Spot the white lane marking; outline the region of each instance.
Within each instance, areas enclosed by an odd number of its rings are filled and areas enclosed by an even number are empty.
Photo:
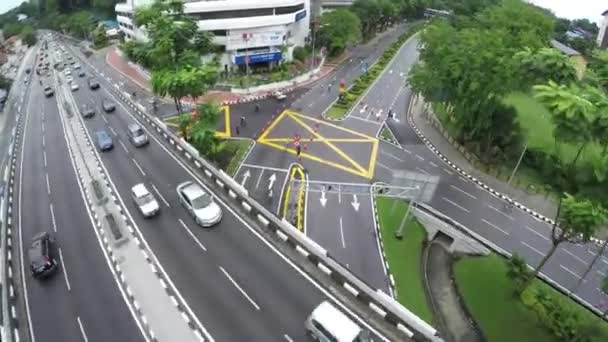
[[[146,176],[146,174],[141,167],[133,157],[132,160],[135,165],[143,176]]]
[[[104,116],[106,115],[101,115],[102,119],[107,123],[108,123],[108,121],[106,117]]]
[[[341,239],[342,247],[345,248],[345,241],[343,227],[343,222],[342,217],[339,217],[339,221],[340,229]]]
[[[453,172],[445,168],[443,168],[443,171],[449,174],[449,175],[453,175]]]
[[[442,196],[442,200],[443,200],[453,205],[466,212],[470,212],[469,210],[463,207],[451,200],[447,198],[443,197]]]
[[[608,260],[605,259],[607,258],[601,257],[603,263],[607,264],[608,266]]]
[[[583,259],[579,257],[571,252],[564,248],[563,247],[563,251],[568,254],[572,257],[585,265],[587,265],[587,262]]]
[[[403,151],[409,154],[412,154],[412,152],[404,148],[402,148]]]
[[[184,223],[182,219],[178,219],[179,222],[182,226],[187,232],[190,236],[197,244],[203,251],[207,251],[205,247],[200,241],[192,232],[188,226]]]
[[[355,115],[351,115],[347,117],[355,119],[369,123],[378,125],[382,125],[382,123],[374,121],[359,117]]]
[[[525,228],[538,236],[543,239],[547,241],[549,241],[551,240],[547,237],[543,235],[527,225],[524,225]]]
[[[544,256],[544,252],[543,254],[542,252],[535,248],[523,241],[521,241],[521,244],[527,247],[536,253],[542,256]]]
[[[404,162],[404,160],[393,155],[389,153],[382,151],[379,152],[383,155],[385,155],[394,159],[400,162]]]
[[[597,272],[600,276],[605,277],[606,277],[607,274],[605,274],[607,273],[600,270],[597,270]]]
[[[77,316],[77,322],[84,341],[87,342],[88,342],[88,339],[85,331],[83,325],[79,316]]]
[[[514,218],[511,216],[503,212],[497,208],[495,207],[490,204],[487,205],[487,206],[500,214],[501,214],[507,218],[514,221]]]
[[[43,151],[44,166],[46,169],[47,165],[47,158],[46,151]]]
[[[487,224],[493,228],[502,232],[506,235],[511,235],[508,232],[492,223],[484,219],[481,219],[483,222]]]
[[[48,173],[45,173],[46,185],[47,190],[47,194],[51,194],[50,184],[49,180]]]
[[[49,206],[51,217],[53,229],[56,233],[57,232],[57,228],[56,223],[54,212],[53,204],[51,203],[50,202]]]
[[[560,264],[560,267],[578,279],[582,278],[581,277],[580,275],[564,266],[565,265]]]
[[[170,151],[163,143],[160,139],[156,137],[143,123],[142,126],[148,135],[153,138],[164,151],[186,172],[191,176],[205,189],[211,193],[213,197],[237,219],[251,233],[262,243],[294,270],[298,273],[318,290],[331,300],[337,306],[357,320],[362,325],[385,341],[389,341],[380,332],[338,300],[332,293],[322,286],[310,276],[298,265],[281,252],[268,241],[256,230],[251,226],[225,202],[209,189],[200,179],[200,175],[196,174]],[[179,291],[175,293],[185,305],[186,310],[195,318],[197,324],[208,338],[213,340],[210,334],[194,314],[192,310]],[[140,119],[136,117],[111,93],[107,92],[125,111],[133,120],[141,123]],[[173,289],[177,289],[160,264],[162,273],[167,277]],[[147,249],[151,250],[146,240],[143,241]],[[109,180],[114,189],[117,189],[110,177]],[[117,196],[122,205],[124,206],[124,202],[120,196]],[[132,222],[133,220],[128,210],[127,213]],[[107,171],[103,163],[102,167]],[[137,225],[133,225],[138,229]]]
[[[222,266],[218,266],[223,273],[241,293],[254,307],[256,310],[260,310],[260,308],[256,303],[238,284]]]
[[[126,146],[122,141],[123,140],[119,140],[119,143],[123,149],[126,153],[130,153],[129,152]]]
[[[477,199],[477,197],[457,187],[453,185],[450,185],[450,187],[465,194],[466,195],[474,199]]]
[[[293,340],[286,334],[284,334],[284,337],[287,342],[293,342]]]
[[[117,136],[117,134],[114,129],[110,126],[108,126],[109,130],[116,136]]]
[[[265,170],[263,169],[262,169],[258,177],[255,187],[255,189],[258,189],[260,182],[262,178],[263,174]]]
[[[436,167],[438,167],[438,165],[434,163],[431,161],[429,162],[431,166]]]
[[[414,168],[418,171],[428,175],[430,175],[430,173],[425,170],[418,167]]]
[[[277,168],[265,166],[256,165],[244,163],[243,162],[242,167],[246,167],[253,168],[269,170],[279,172],[284,172],[286,173],[290,170],[282,168]]]
[[[383,164],[378,161],[376,161],[376,164],[381,167],[388,170],[393,170],[387,166]]]
[[[42,147],[45,148],[45,135],[42,135]]]
[[[415,157],[421,161],[425,161],[423,160],[425,159],[417,154],[415,154]]]
[[[71,291],[71,288],[68,276],[66,267],[65,266],[64,259],[62,253],[62,249],[60,248],[58,248],[60,260],[62,267],[62,272],[64,276],[65,281],[67,286],[68,291]]]
[[[469,182],[469,180],[465,178],[464,178],[461,176],[457,177],[462,181],[465,182]]]
[[[167,207],[171,207],[170,205],[162,195],[159,191],[154,184],[151,184],[152,187],[157,194]]]

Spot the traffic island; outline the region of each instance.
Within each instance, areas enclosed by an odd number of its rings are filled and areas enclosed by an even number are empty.
[[[306,191],[306,184],[307,176],[302,166],[298,164],[292,164],[288,173],[288,179],[283,190],[280,206],[280,216],[286,220],[303,233],[305,225],[305,215],[304,211]]]

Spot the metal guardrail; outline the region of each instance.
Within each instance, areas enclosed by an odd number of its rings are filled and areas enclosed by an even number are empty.
[[[161,120],[145,112],[145,108],[131,101],[130,96],[122,91],[98,70],[94,66],[90,65],[102,78],[105,83],[109,85],[108,90],[114,92],[124,103],[128,104],[144,123],[148,125],[159,137],[166,141],[173,151],[187,161],[191,167],[202,173],[205,183],[224,193],[232,201],[232,205],[239,206],[255,221],[269,233],[275,235],[283,244],[292,248],[301,255],[339,287],[345,289],[351,296],[350,300],[368,308],[368,312],[374,314],[387,325],[391,327],[396,336],[401,336],[399,340],[410,338],[419,341],[443,341],[437,330],[404,307],[394,299],[379,289],[374,289],[333,258],[327,251],[287,222],[279,218],[250,196],[248,192],[223,171],[218,169],[199,155],[198,151],[192,146],[171,132]]]

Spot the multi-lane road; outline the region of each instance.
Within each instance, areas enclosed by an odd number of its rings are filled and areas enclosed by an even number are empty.
[[[127,124],[138,121],[132,112],[105,87],[112,86],[103,79],[99,90],[90,90],[86,80],[93,74],[75,48],[71,53],[81,58],[88,77],[74,79],[81,89],[69,93],[66,101],[78,108],[85,104],[95,107],[96,115],[89,119],[73,117],[83,121],[87,132],[92,138],[97,130],[104,129],[110,132],[115,146],[111,151],[98,153],[102,167],[106,172],[128,219],[144,238],[179,293],[213,339],[220,341],[256,340],[273,341],[307,340],[303,324],[310,312],[322,301],[332,297],[286,257],[268,243],[233,210],[216,197],[224,212],[222,222],[211,229],[201,229],[180,205],[175,188],[179,183],[188,180],[200,181],[197,174],[177,158],[151,133],[149,146],[137,148],[130,143],[126,135]],[[122,296],[105,259],[68,153],[65,130],[59,118],[58,97],[45,98],[38,76],[34,76],[24,112],[24,125],[17,170],[17,216],[15,224],[20,229],[18,243],[23,246],[21,252],[24,305],[32,339],[40,341],[136,341],[145,339]],[[32,278],[27,269],[27,248],[33,235],[41,231],[50,231],[56,238],[60,263],[59,272],[47,281],[42,282]],[[159,216],[149,219],[142,218],[130,197],[131,186],[144,182],[153,192],[162,207]],[[101,108],[103,98],[116,102],[116,112],[104,113]],[[62,74],[57,77],[66,82]]]

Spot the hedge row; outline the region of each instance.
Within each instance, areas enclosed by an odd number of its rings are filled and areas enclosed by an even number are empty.
[[[389,48],[385,50],[380,58],[368,70],[367,72],[357,77],[349,88],[338,101],[331,105],[333,109],[328,111],[330,118],[336,119],[340,119],[344,118],[351,108],[374,81],[382,72],[408,38],[409,38],[417,32],[423,27],[424,23],[420,22],[415,24],[406,32],[399,37],[397,41],[392,44]]]

